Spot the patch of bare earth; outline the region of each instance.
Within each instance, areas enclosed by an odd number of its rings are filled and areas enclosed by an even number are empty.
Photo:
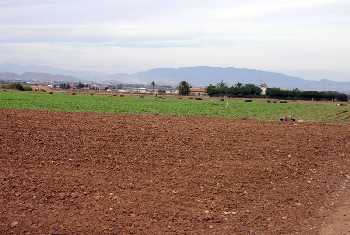
[[[0,110],[0,234],[301,234],[319,234],[338,203],[336,193],[341,190],[350,174],[350,125],[302,124],[297,125],[252,121],[234,121],[221,119],[164,117],[158,116],[108,115],[80,113],[55,113],[32,111]]]
[[[321,227],[320,234],[323,235],[335,234],[336,235],[350,235],[350,189],[349,191],[350,176],[345,185],[341,187],[343,188],[336,193],[335,194],[335,201],[335,207],[324,221],[323,225]]]

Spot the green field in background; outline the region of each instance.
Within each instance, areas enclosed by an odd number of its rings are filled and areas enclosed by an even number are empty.
[[[123,113],[140,114],[145,113],[184,116],[196,116],[219,117],[234,118],[238,119],[245,118],[250,118],[262,120],[278,120],[282,117],[292,114],[297,119],[301,119],[305,121],[326,122],[349,122],[350,118],[350,110],[349,106],[338,107],[333,103],[311,102],[289,102],[288,104],[272,103],[267,103],[266,100],[255,100],[251,103],[247,103],[243,100],[233,99],[226,101],[221,101],[217,99],[192,100],[187,97],[180,99],[173,97],[166,97],[163,99],[151,96],[142,98],[135,96],[127,96],[123,97],[115,96],[104,96],[76,95],[56,93],[52,94],[47,93],[0,91],[0,109],[28,109],[71,112],[92,112],[115,113]]]

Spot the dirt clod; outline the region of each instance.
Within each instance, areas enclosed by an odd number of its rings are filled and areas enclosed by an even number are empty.
[[[12,228],[16,227],[19,223],[17,221],[13,221],[10,225],[11,229]]]

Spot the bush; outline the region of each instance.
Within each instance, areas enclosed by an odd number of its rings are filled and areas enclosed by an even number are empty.
[[[5,89],[9,89],[21,91],[32,91],[32,87],[28,85],[23,85],[19,83],[10,83],[12,84],[3,85],[4,90]]]
[[[24,85],[22,86],[24,90],[25,91],[33,91],[32,87],[29,85]]]

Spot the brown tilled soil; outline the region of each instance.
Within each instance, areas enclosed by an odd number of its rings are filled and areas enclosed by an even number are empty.
[[[347,190],[346,180],[350,177],[350,125],[304,124],[289,124],[249,121],[231,121],[226,119],[182,118],[155,116],[111,115],[76,113],[55,113],[31,111],[0,110],[0,234],[299,234],[317,234],[321,232],[323,222],[331,221],[325,217],[332,214],[338,202],[337,197],[341,198],[340,192]]]

